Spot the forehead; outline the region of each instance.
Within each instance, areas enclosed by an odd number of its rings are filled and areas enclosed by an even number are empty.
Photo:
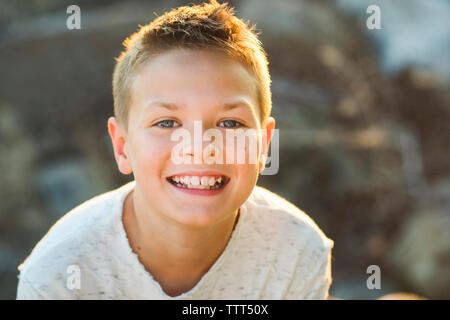
[[[161,100],[171,103],[183,105],[197,105],[224,104],[239,97],[250,102],[254,109],[255,114],[259,116],[257,93],[257,85],[255,77],[251,75],[246,66],[237,59],[229,56],[224,53],[205,49],[174,49],[158,55],[147,60],[141,67],[133,79],[131,88],[132,108],[138,109],[150,100]]]

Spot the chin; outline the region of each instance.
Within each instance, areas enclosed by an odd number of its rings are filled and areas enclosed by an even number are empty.
[[[206,227],[211,226],[220,222],[227,218],[226,214],[221,214],[217,212],[217,208],[213,208],[207,209],[205,207],[199,208],[199,206],[195,206],[198,208],[191,208],[190,210],[185,208],[179,211],[174,215],[171,216],[180,223],[187,226],[198,227]],[[223,208],[220,209],[223,211]]]

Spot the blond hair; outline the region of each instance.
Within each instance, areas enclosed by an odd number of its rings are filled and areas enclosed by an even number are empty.
[[[250,26],[234,15],[234,8],[228,6],[228,3],[219,4],[216,0],[212,0],[202,5],[184,6],[173,9],[158,17],[150,23],[141,27],[138,31],[127,38],[123,43],[125,49],[116,60],[113,76],[114,113],[119,122],[123,124],[127,131],[128,125],[128,111],[131,100],[131,87],[133,75],[137,73],[140,66],[152,56],[175,48],[209,49],[218,50],[238,58],[254,77],[256,83],[258,95],[258,101],[261,117],[260,121],[263,125],[271,111],[272,103],[270,87],[271,81],[268,66],[267,56],[255,31],[255,25]]]

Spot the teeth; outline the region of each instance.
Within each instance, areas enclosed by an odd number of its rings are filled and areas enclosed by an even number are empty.
[[[200,180],[198,176],[192,176],[191,179],[190,183],[193,185],[198,186],[200,184]]]
[[[172,176],[171,179],[176,183],[182,184],[183,185],[187,188],[194,189],[213,189],[219,187],[216,185],[218,182],[219,186],[224,180],[223,176],[218,178],[206,176]]]
[[[208,177],[201,177],[201,184],[202,186],[206,186],[209,185]]]

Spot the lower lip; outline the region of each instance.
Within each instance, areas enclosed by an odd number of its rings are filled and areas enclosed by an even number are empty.
[[[227,185],[229,181],[226,182],[221,188],[217,189],[210,190],[198,189],[194,189],[184,188],[173,185],[173,184],[166,180],[166,182],[177,190],[186,193],[186,194],[204,196],[212,196],[216,195],[220,193],[224,190]]]

